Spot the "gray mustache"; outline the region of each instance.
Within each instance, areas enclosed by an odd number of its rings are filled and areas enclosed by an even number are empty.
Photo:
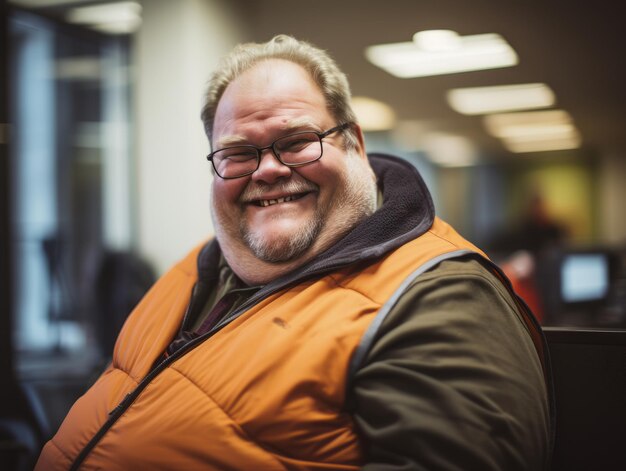
[[[293,194],[317,191],[319,187],[313,183],[298,181],[291,181],[287,182],[283,182],[271,185],[269,185],[262,183],[250,183],[240,198],[240,202],[249,202],[249,201],[261,199],[271,192],[273,193],[277,192],[282,193]]]

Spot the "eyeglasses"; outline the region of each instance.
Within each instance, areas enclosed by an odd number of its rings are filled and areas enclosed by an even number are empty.
[[[270,149],[276,158],[283,164],[289,167],[299,167],[319,160],[323,154],[322,140],[331,134],[347,129],[352,123],[344,123],[323,132],[307,131],[294,133],[281,137],[268,146],[264,147],[258,147],[250,145],[233,146],[217,150],[207,156],[207,160],[211,161],[216,174],[223,179],[233,179],[252,174],[258,169],[263,151]]]

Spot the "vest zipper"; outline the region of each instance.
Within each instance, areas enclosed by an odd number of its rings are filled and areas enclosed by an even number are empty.
[[[109,416],[107,420],[93,437],[83,448],[74,461],[69,471],[77,471],[85,459],[106,433],[110,429],[154,378],[164,370],[172,363],[202,343],[222,328],[238,317],[248,309],[267,297],[291,285],[296,281],[302,282],[315,276],[321,276],[330,271],[330,266],[324,270],[320,270],[303,277],[291,277],[281,280],[264,292],[260,291],[254,294],[229,316],[221,321],[206,333],[192,340],[168,357],[156,364],[137,386],[134,390],[127,394],[117,406],[109,412]],[[183,318],[184,322],[191,307],[189,304]]]
[[[135,389],[128,393],[116,407],[109,412],[109,416],[107,420],[89,442],[85,445],[72,464],[69,471],[77,471],[84,460],[106,433],[132,404],[142,392],[151,382],[155,378],[172,363],[193,349],[214,334],[221,326],[215,326],[212,330],[197,338],[189,342],[174,353],[156,365],[140,382]]]

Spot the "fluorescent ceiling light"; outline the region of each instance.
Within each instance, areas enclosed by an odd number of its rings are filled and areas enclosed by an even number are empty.
[[[579,131],[574,125],[572,117],[565,110],[550,110],[544,111],[500,114],[490,115],[484,118],[485,127],[490,134],[501,139],[505,147],[509,150],[516,153],[571,149],[579,147],[582,141]]]
[[[428,160],[439,166],[446,167],[464,167],[474,165],[479,161],[474,143],[466,137],[435,130],[431,121],[421,121],[411,120],[409,121],[399,121],[394,128],[392,135],[394,143],[401,149],[410,152],[423,152]]]
[[[493,133],[494,136],[503,139],[514,141],[527,141],[545,139],[556,139],[578,135],[578,132],[573,124],[538,124],[516,125],[499,129],[496,133]]]
[[[458,36],[455,32],[447,30],[432,30],[415,33],[413,42],[404,42],[370,46],[366,48],[365,55],[370,62],[397,77],[404,78],[428,76],[497,68],[513,66],[518,63],[518,56],[508,43],[498,34],[485,34],[466,36]]]
[[[471,115],[484,114],[497,112],[552,107],[555,102],[555,96],[553,92],[547,85],[539,83],[483,87],[461,88],[449,90],[446,97],[449,104],[454,110],[462,114]]]
[[[434,127],[431,121],[423,120],[399,120],[396,124],[392,131],[391,137],[392,137],[394,144],[404,151],[413,152],[422,150],[422,142],[425,136],[434,131]]]
[[[79,24],[88,26],[100,31],[115,34],[130,33],[137,30],[141,23],[141,12],[142,8],[139,3],[131,1],[124,1],[120,2],[80,7],[69,10],[66,16],[67,21],[74,24]]]
[[[442,133],[432,133],[425,136],[422,143],[422,148],[430,161],[438,165],[445,167],[461,167],[474,165],[477,161],[475,148],[472,142],[468,139],[462,136]]]
[[[541,141],[515,142],[507,141],[503,141],[504,147],[511,152],[518,153],[540,152],[575,149],[581,146],[581,138],[570,138],[568,139],[551,140]]]
[[[387,104],[371,98],[362,96],[356,96],[352,98],[352,106],[360,126],[365,131],[380,131],[392,129],[395,125],[396,119],[395,113]]]
[[[483,118],[484,126],[490,134],[496,137],[502,137],[509,132],[510,128],[523,127],[538,127],[544,125],[552,126],[553,125],[571,124],[574,122],[570,114],[563,110],[549,110],[547,111],[519,112],[515,113],[507,113],[488,115]]]
[[[458,49],[461,45],[461,40],[458,34],[451,30],[426,30],[414,34],[413,41],[421,50],[428,51],[441,51]]]

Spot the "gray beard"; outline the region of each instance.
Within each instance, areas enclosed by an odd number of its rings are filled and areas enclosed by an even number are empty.
[[[240,234],[246,244],[256,257],[261,260],[270,263],[277,264],[287,262],[304,254],[311,246],[317,238],[321,231],[323,226],[323,221],[321,215],[316,212],[312,220],[300,227],[295,235],[283,238],[270,244],[265,238],[250,230],[243,221],[240,225]]]

